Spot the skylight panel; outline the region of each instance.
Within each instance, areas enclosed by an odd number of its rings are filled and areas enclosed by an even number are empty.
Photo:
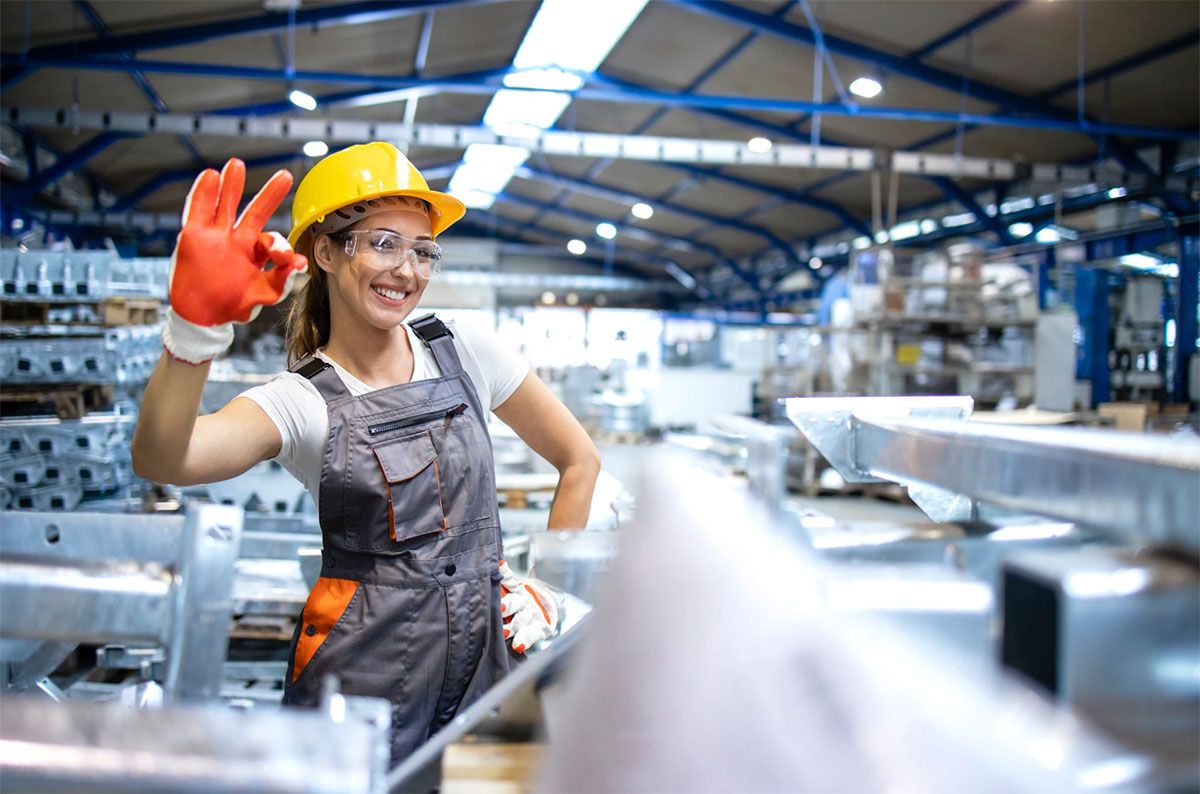
[[[572,99],[570,92],[582,87],[584,79],[581,75],[595,71],[643,9],[648,0],[606,0],[602,3],[580,3],[576,0],[543,0],[513,60],[514,73],[506,75],[503,82],[507,89],[538,89],[534,90],[500,90],[493,97],[484,115],[483,124],[501,135],[530,136],[553,126]],[[472,145],[467,149],[464,160],[451,179],[450,191],[470,207],[488,208],[530,153],[519,147]],[[519,153],[501,151],[517,149]]]

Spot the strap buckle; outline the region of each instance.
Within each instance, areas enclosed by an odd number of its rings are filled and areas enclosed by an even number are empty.
[[[414,331],[427,345],[444,336],[449,336],[453,339],[453,333],[436,315],[431,313],[410,322],[410,326]]]
[[[292,371],[308,380],[311,380],[318,374],[331,366],[328,362],[314,356],[311,360],[301,366],[294,367]]]

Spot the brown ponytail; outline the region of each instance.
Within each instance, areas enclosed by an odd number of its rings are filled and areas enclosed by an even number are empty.
[[[289,366],[315,351],[328,343],[331,328],[328,282],[328,274],[310,258],[307,281],[301,291],[293,297],[285,322],[285,346]]]

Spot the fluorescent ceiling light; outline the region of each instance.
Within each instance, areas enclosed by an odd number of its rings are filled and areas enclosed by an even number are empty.
[[[950,228],[964,225],[975,222],[976,218],[972,212],[965,213],[944,217],[941,222],[944,227]]]
[[[915,237],[920,234],[920,225],[918,221],[907,221],[894,226],[890,231],[890,236],[893,241],[898,241]]]
[[[317,140],[307,142],[303,145],[302,149],[305,155],[309,157],[320,157],[325,155],[328,151],[328,145],[322,141]]]
[[[1127,195],[1127,190],[1123,187],[1117,187],[1110,189],[1106,192],[1106,196],[1110,199],[1117,199]]]
[[[866,236],[858,236],[852,242],[853,248],[857,250],[862,250],[871,247],[871,239]]]
[[[692,290],[696,288],[697,283],[694,277],[674,262],[667,261],[665,268],[666,272],[674,278],[687,289]]]
[[[309,94],[299,89],[293,89],[288,96],[289,101],[294,105],[308,111],[316,110],[317,102],[315,98]]]
[[[515,173],[516,168],[520,167],[529,156],[529,151],[521,147],[493,144],[471,144],[465,151],[462,164],[455,171],[450,180],[449,192],[464,202],[468,207],[486,209],[494,203],[496,194],[502,192]]]
[[[920,230],[922,234],[931,234],[938,230],[938,224],[935,220],[928,218],[920,220]]]
[[[887,231],[881,230],[874,235],[875,242],[880,245],[887,243],[889,239],[889,235]]]
[[[578,256],[586,253],[587,249],[586,243],[582,240],[578,239],[572,239],[567,244],[567,250],[572,254]]]
[[[1119,258],[1120,265],[1142,269],[1149,269],[1158,267],[1162,262],[1156,257],[1140,253],[1135,253],[1124,255]]]
[[[631,208],[631,213],[637,218],[645,220],[651,218],[654,213],[653,207],[648,204],[641,202],[637,202]]]
[[[1031,223],[1019,222],[1010,225],[1008,228],[1009,233],[1016,237],[1025,237],[1029,235],[1033,232],[1033,227]]]
[[[861,97],[870,99],[878,95],[882,92],[882,84],[877,80],[866,76],[857,78],[850,83],[849,90],[854,94]]]
[[[493,97],[484,115],[483,124],[501,135],[530,137],[553,125],[573,98],[566,92],[578,89],[584,82],[580,75],[595,71],[645,6],[647,0],[607,0],[603,3],[581,3],[576,0],[543,0],[513,59],[513,68],[519,71],[504,78],[505,87],[540,90],[500,90]],[[472,170],[473,164],[464,156],[464,164],[457,169],[451,180],[451,192],[466,202],[466,195],[489,193],[493,196],[504,189],[520,162],[508,169],[503,179],[499,167],[489,163],[486,170]]]
[[[769,139],[762,137],[753,137],[747,143],[747,148],[752,152],[758,154],[764,154],[770,151],[773,145]]]
[[[530,68],[508,74],[503,78],[503,83],[506,87],[513,88],[539,89],[549,91],[575,91],[583,85],[583,78],[575,73],[565,71],[556,67],[547,68]]]
[[[1063,238],[1056,227],[1049,226],[1038,230],[1035,236],[1037,242],[1045,244],[1052,244],[1058,242]]]
[[[495,94],[484,115],[483,124],[502,135],[531,137],[553,125],[571,100],[571,95],[562,93],[500,90]]]
[[[596,225],[595,232],[601,238],[610,240],[616,237],[617,231],[616,227],[612,224],[607,222],[601,222]]]
[[[462,159],[464,163],[473,166],[478,166],[515,169],[523,164],[528,159],[530,152],[523,147],[498,144],[472,144],[467,147]]]
[[[393,103],[426,97],[440,93],[435,89],[424,87],[409,88],[375,92],[352,98],[336,103],[345,107],[365,107]]]
[[[518,69],[545,67],[553,65],[581,72],[593,72],[607,56],[645,6],[647,0],[606,0],[602,3],[581,3],[576,0],[544,0],[541,5],[513,59],[513,66]]]

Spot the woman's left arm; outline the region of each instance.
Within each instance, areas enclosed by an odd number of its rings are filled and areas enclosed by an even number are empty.
[[[513,429],[532,450],[552,464],[559,472],[559,481],[549,515],[548,529],[581,529],[587,524],[593,491],[600,469],[599,452],[581,425],[536,374],[531,370],[512,395],[494,410],[495,414]]]

